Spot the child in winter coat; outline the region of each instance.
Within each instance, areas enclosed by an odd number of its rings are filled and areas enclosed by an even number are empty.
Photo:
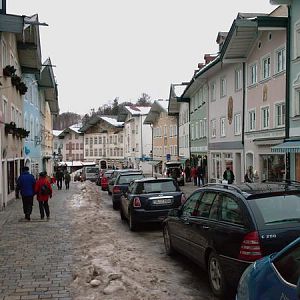
[[[45,213],[48,220],[49,220],[50,216],[50,211],[48,203],[49,197],[52,198],[52,188],[50,183],[48,179],[47,178],[47,173],[45,172],[41,172],[35,186],[35,192],[37,196],[37,199],[39,203],[40,215],[42,220],[44,219]]]

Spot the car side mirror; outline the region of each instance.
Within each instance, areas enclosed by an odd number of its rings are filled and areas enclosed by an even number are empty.
[[[181,209],[179,208],[175,208],[171,210],[170,209],[169,216],[178,217],[181,215]]]
[[[297,298],[300,300],[300,277],[299,277],[296,290]]]

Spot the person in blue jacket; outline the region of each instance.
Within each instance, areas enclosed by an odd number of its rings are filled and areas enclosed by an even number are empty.
[[[24,168],[23,166],[22,172],[18,179],[17,180],[17,191],[20,191],[20,193],[22,197],[23,206],[23,210],[25,215],[25,220],[30,221],[30,216],[32,212],[33,200],[33,198],[35,194],[35,183],[36,183],[35,179],[33,175],[29,173],[29,169],[26,165]]]

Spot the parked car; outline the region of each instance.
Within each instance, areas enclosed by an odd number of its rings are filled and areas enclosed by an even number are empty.
[[[118,170],[114,170],[114,171],[110,177],[109,179],[108,186],[108,194],[111,195],[112,195],[113,185],[114,187],[115,181],[119,173],[134,172],[140,173],[141,175],[142,171],[141,170],[131,169],[116,169]]]
[[[74,181],[81,181],[82,183],[83,179],[82,174],[82,170],[81,169],[74,172]]]
[[[236,288],[243,272],[251,263],[262,257],[280,250],[300,235],[300,189],[293,185],[283,184],[266,184],[245,184],[240,186],[221,184],[209,184],[195,191],[187,200],[181,208],[172,210],[163,225],[163,234],[166,251],[169,255],[176,250],[189,257],[209,272],[208,276],[211,288],[214,294],[222,297],[230,286]]]
[[[122,194],[127,191],[129,185],[132,181],[144,178],[144,175],[140,172],[121,172],[116,179],[113,187],[112,194],[112,198],[113,208],[117,210],[120,206],[120,199]]]
[[[101,184],[100,182],[101,188],[104,191],[108,190],[108,183],[109,179],[112,174],[114,170],[108,170],[102,175],[101,180]]]
[[[257,261],[246,269],[240,280],[236,297],[236,300],[253,300],[276,299],[300,299],[300,237],[284,248],[284,249],[277,253],[269,255]]]
[[[129,224],[129,228],[133,231],[137,228],[139,223],[152,222],[162,222],[165,217],[167,216],[170,209],[178,207],[185,201],[185,195],[180,189],[176,181],[170,178],[162,178],[158,179],[152,178],[145,178],[132,182],[129,186],[127,191],[121,196],[120,205],[120,215],[122,220],[128,219]]]
[[[96,182],[97,179],[99,174],[99,168],[97,167],[91,166],[87,166],[83,168],[83,174],[82,172],[83,178],[84,180],[88,180],[94,182]]]
[[[185,178],[182,166],[180,162],[166,162],[165,164],[166,168],[165,171],[165,175],[166,177],[170,177],[176,180],[177,180],[178,184],[182,186],[184,186],[185,182]]]

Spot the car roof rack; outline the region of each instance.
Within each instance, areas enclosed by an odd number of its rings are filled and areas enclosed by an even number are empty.
[[[234,190],[240,194],[243,195],[245,195],[245,192],[240,189],[240,188],[236,186],[231,184],[221,183],[208,183],[202,186],[216,186],[221,187],[225,189],[229,189]],[[253,189],[250,186],[248,187],[251,189]]]

